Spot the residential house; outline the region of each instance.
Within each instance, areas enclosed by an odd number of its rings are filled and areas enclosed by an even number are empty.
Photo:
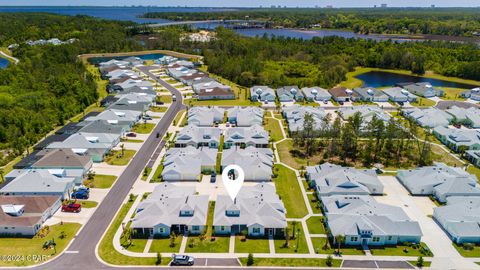
[[[466,151],[465,152],[465,158],[469,161],[475,166],[480,167],[480,150],[468,150]]]
[[[359,98],[359,100],[366,102],[388,102],[389,98],[384,92],[375,88],[371,87],[358,87],[353,89],[354,92],[358,94]]]
[[[144,101],[139,102],[135,100],[131,100],[130,98],[122,98],[107,108],[114,110],[133,111],[137,111],[141,113],[142,113],[148,110],[151,104],[150,102]]]
[[[192,86],[193,91],[197,94],[199,94],[201,90],[212,89],[218,88],[223,89],[224,89],[231,92],[231,88],[228,86],[221,83],[217,81],[209,81],[205,82],[195,82]]]
[[[40,170],[33,169],[29,170],[24,170],[23,172],[12,179],[6,179],[7,184],[0,189],[0,195],[22,195],[35,196],[39,195],[44,196],[60,196],[62,200],[68,197],[69,193],[73,188],[75,179],[70,177],[62,177],[56,174],[53,174],[47,170]]]
[[[269,141],[269,135],[267,131],[263,127],[259,125],[254,125],[250,127],[235,127],[227,129],[224,140],[224,148],[229,148],[233,146],[237,146],[243,148],[250,146],[253,146],[257,148],[267,148]]]
[[[153,88],[153,84],[149,81],[144,80],[140,79],[131,79],[131,78],[127,80],[120,83],[117,83],[110,87],[112,88],[109,89],[116,91],[122,91],[124,90],[135,86],[140,87],[146,87]]]
[[[131,226],[135,236],[144,237],[168,237],[173,233],[182,235],[193,234],[199,234],[206,230],[207,219],[209,203],[209,195],[196,195],[194,187],[177,186],[170,183],[164,182],[156,186],[153,192],[144,200],[137,207],[135,216],[132,221]]]
[[[322,197],[322,204],[324,211],[328,228],[332,237],[339,235],[344,236],[344,244],[350,246],[378,246],[402,244],[406,242],[411,243],[420,243],[423,234],[418,222],[411,220],[401,207],[376,202],[373,197],[364,195],[333,195],[335,196]]]
[[[421,126],[427,128],[434,128],[440,126],[447,127],[452,120],[453,120],[453,116],[440,109],[432,107],[427,108],[422,108],[424,109],[416,108],[406,109],[402,110],[402,114],[406,117],[411,119],[417,122]]]
[[[31,168],[36,169],[59,170],[80,170],[81,174],[80,181],[85,178],[92,167],[93,163],[89,155],[80,155],[76,154],[70,149],[44,149],[42,154],[38,161],[37,161],[31,165]],[[82,183],[77,181],[77,185]]]
[[[55,134],[48,136],[35,145],[34,146],[34,150],[38,151],[42,150],[51,144],[57,142],[59,143],[64,141],[70,137],[72,135],[68,134]]]
[[[433,87],[430,83],[421,82],[412,84],[406,85],[402,87],[411,93],[418,96],[427,98],[436,97],[434,96],[440,97],[444,95],[444,94],[443,90]]]
[[[333,100],[337,101],[338,102],[343,102],[356,101],[359,97],[357,93],[352,91],[353,90],[343,87],[339,86],[329,89],[328,91],[332,96]]]
[[[197,73],[189,74],[179,77],[179,81],[186,85],[191,86],[196,83],[203,82],[202,79],[206,79],[209,81],[214,81],[214,79],[211,79],[206,73],[202,72],[195,72]]]
[[[170,148],[166,153],[163,162],[163,166],[162,177],[164,181],[199,181],[202,173],[209,174],[215,171],[216,167],[217,149],[209,148],[197,148],[190,146],[183,148]]]
[[[304,100],[304,96],[303,94],[298,87],[299,86],[283,86],[285,87],[278,88],[276,92],[277,92],[277,95],[280,102],[285,102],[302,101]]]
[[[269,102],[275,102],[276,97],[275,92],[273,89],[267,86],[254,86],[250,88],[250,97],[252,101]]]
[[[476,128],[476,129],[480,128],[480,109],[476,108],[477,107],[463,108],[455,106],[453,106],[445,111],[450,114],[455,118],[452,121],[452,122],[461,124],[472,128]]]
[[[460,244],[473,243],[475,244],[480,243],[480,197],[448,197],[446,206],[438,207],[434,208],[433,217],[437,222],[455,243]]]
[[[55,142],[48,145],[46,149],[69,149],[75,153],[81,155],[87,155],[91,157],[93,162],[99,162],[103,161],[104,156],[119,142],[120,137],[110,134],[97,134],[91,135],[91,133],[77,133],[72,135],[63,142]]]
[[[231,100],[235,99],[235,95],[233,91],[228,87],[212,87],[214,88],[210,88],[200,89],[198,90],[197,95],[198,100]]]
[[[442,126],[438,126],[433,129],[433,133],[440,141],[453,150],[457,152],[463,152],[466,150],[480,150],[480,130],[464,129],[447,128]]]
[[[229,165],[234,164],[239,166],[246,169],[244,171],[245,175],[244,177],[245,181],[259,181],[263,182],[267,181],[271,181],[272,176],[273,162],[273,151],[269,148],[257,148],[250,146],[243,149],[235,148],[225,149],[223,150],[221,162],[221,168],[222,170]]]
[[[289,130],[290,133],[295,132],[302,131],[304,127],[304,119],[306,114],[310,114],[313,118],[315,123],[314,126],[315,131],[321,130],[323,124],[325,124],[324,120],[327,114],[323,108],[317,107],[307,106],[294,105],[282,108],[282,113],[288,124]]]
[[[224,123],[224,118],[225,110],[221,108],[217,107],[208,107],[196,106],[198,107],[193,107],[188,110],[187,119],[188,117],[188,125],[194,125],[206,127],[210,127],[216,123]]]
[[[82,122],[79,124],[84,126],[79,130],[79,132],[86,133],[98,133],[113,134],[121,136],[126,132],[126,130],[125,126],[119,125],[114,122],[110,122],[106,120],[94,120],[96,121],[92,121]]]
[[[0,235],[5,236],[14,236],[31,237],[37,234],[46,220],[52,216],[61,205],[60,196],[0,196]]]
[[[108,109],[95,116],[91,117],[88,117],[83,121],[88,122],[93,122],[99,120],[104,120],[111,124],[122,126],[125,128],[125,131],[129,131],[134,125],[136,123],[141,119],[142,112],[138,111],[122,110]]]
[[[362,127],[364,128],[371,122],[374,117],[379,120],[381,120],[386,123],[390,120],[391,116],[378,106],[372,105],[362,105],[360,106],[343,107],[338,110],[340,116],[345,120],[347,120],[355,115],[355,114],[359,113],[362,119]]]
[[[331,100],[332,96],[328,91],[328,90],[318,87],[305,87],[301,89],[304,95],[306,100],[310,102],[315,101],[326,101]]]
[[[414,102],[417,100],[417,96],[404,89],[400,87],[395,87],[391,88],[387,88],[382,91],[388,96],[390,101],[395,102]]]
[[[344,167],[328,163],[322,163],[324,164],[313,166],[307,166],[305,176],[310,186],[314,188],[318,197],[321,197],[335,195],[379,195],[383,193],[383,186],[377,176],[375,170],[371,169],[358,169],[351,167]]]
[[[227,121],[239,127],[247,127],[255,125],[263,125],[263,120],[264,110],[260,108],[252,106],[244,107],[236,106],[227,110]]]
[[[413,195],[433,195],[438,201],[442,203],[446,202],[447,198],[453,196],[480,196],[480,189],[477,185],[477,180],[475,176],[468,173],[460,168],[450,167],[442,163],[435,163],[435,165],[406,170],[399,170],[397,174],[397,178],[409,191]]]
[[[473,89],[462,92],[461,95],[462,97],[470,99],[476,101],[480,101],[480,87],[476,87],[478,88],[473,88]]]
[[[233,201],[228,195],[218,195],[216,200],[213,224],[215,234],[220,235],[224,235],[237,234],[246,231],[248,235],[255,237],[267,236],[275,236],[282,237],[287,226],[286,214],[286,210],[283,203],[280,198],[276,193],[274,186],[266,183],[262,183],[255,186],[243,186],[241,191]]]
[[[181,130],[176,137],[175,142],[175,147],[180,148],[191,146],[197,148],[202,147],[215,148],[219,147],[221,131],[219,128],[209,127],[201,127],[193,125],[188,125]]]

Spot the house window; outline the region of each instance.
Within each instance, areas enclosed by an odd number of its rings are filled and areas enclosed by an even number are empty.
[[[358,241],[358,237],[354,236],[352,236],[351,239],[352,242],[354,242]]]
[[[374,242],[379,242],[380,240],[380,238],[378,237],[373,237],[372,240]]]
[[[159,232],[162,233],[166,232],[165,231],[165,229],[163,228],[159,228]]]
[[[192,230],[194,231],[198,231],[199,230],[199,226],[192,226]]]
[[[222,232],[223,231],[225,230],[225,226],[222,226],[220,227]]]
[[[391,241],[393,237],[391,235],[390,237],[389,235],[388,240]]]
[[[259,234],[260,232],[260,228],[253,228],[253,231],[251,231],[255,234]]]

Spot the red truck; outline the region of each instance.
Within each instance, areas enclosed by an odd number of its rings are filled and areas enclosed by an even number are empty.
[[[77,213],[81,211],[81,205],[76,203],[69,203],[71,204],[62,205],[62,212],[72,212]]]

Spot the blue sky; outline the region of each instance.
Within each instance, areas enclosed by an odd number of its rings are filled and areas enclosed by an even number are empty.
[[[390,6],[429,6],[434,3],[437,6],[464,6],[468,7],[475,6],[480,6],[480,1],[476,0],[386,0],[299,0],[238,0],[234,1],[204,0],[0,0],[0,5],[6,6],[19,5],[41,5],[58,6],[77,5],[104,6],[143,5],[172,6],[182,5],[195,6],[220,6],[229,7],[234,6],[239,7],[252,6],[256,7],[261,5],[266,6],[274,5],[298,6],[321,6],[332,5],[335,7],[370,7],[376,4],[386,3]]]

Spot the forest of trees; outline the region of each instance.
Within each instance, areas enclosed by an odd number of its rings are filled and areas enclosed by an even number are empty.
[[[397,43],[389,41],[378,41],[335,37],[315,38],[311,40],[304,40],[280,37],[265,37],[251,38],[242,36],[232,31],[224,29],[217,29],[217,38],[208,43],[193,43],[186,41],[179,41],[181,28],[166,29],[156,35],[156,39],[147,44],[151,48],[162,48],[203,54],[209,71],[229,79],[244,86],[258,85],[268,85],[274,87],[287,85],[332,87],[345,79],[345,74],[357,66],[410,70],[415,73],[422,74],[429,69],[439,74],[477,80],[480,80],[480,51],[476,45],[447,42],[411,42]]]
[[[8,13],[0,15],[0,47],[5,47],[14,43],[20,44],[19,48],[14,51],[14,55],[21,61],[16,65],[11,65],[5,69],[0,69],[0,166],[5,164],[14,157],[22,153],[30,146],[34,144],[57,125],[64,124],[67,119],[79,113],[89,105],[96,102],[98,97],[95,80],[78,59],[79,54],[90,52],[105,52],[134,50],[139,48],[136,42],[130,40],[124,23],[110,22],[81,16],[71,17],[43,14]],[[51,45],[41,46],[31,46],[25,45],[26,40],[47,39],[56,37],[64,40],[77,37],[78,41],[72,44],[56,46]]]
[[[392,117],[388,123],[375,117],[367,124],[358,112],[350,118],[343,124],[338,116],[333,122],[330,113],[323,119],[320,130],[314,130],[314,119],[310,114],[305,115],[303,130],[292,135],[296,148],[290,151],[293,156],[309,159],[311,155],[322,155],[322,160],[345,165],[370,167],[378,162],[384,166],[409,167],[431,165],[432,161],[429,133],[419,134],[420,127],[413,121],[408,121],[406,127]]]
[[[231,11],[197,12],[186,13],[182,12],[157,12],[147,13],[142,16],[149,18],[160,18],[179,21],[184,20],[242,20],[247,19],[264,21],[267,27],[306,28],[317,27],[333,29],[346,29],[365,34],[375,33],[384,34],[431,34],[457,36],[471,36],[480,31],[480,8],[390,8],[386,9],[382,8],[333,9],[277,8],[262,9],[240,9]]]

